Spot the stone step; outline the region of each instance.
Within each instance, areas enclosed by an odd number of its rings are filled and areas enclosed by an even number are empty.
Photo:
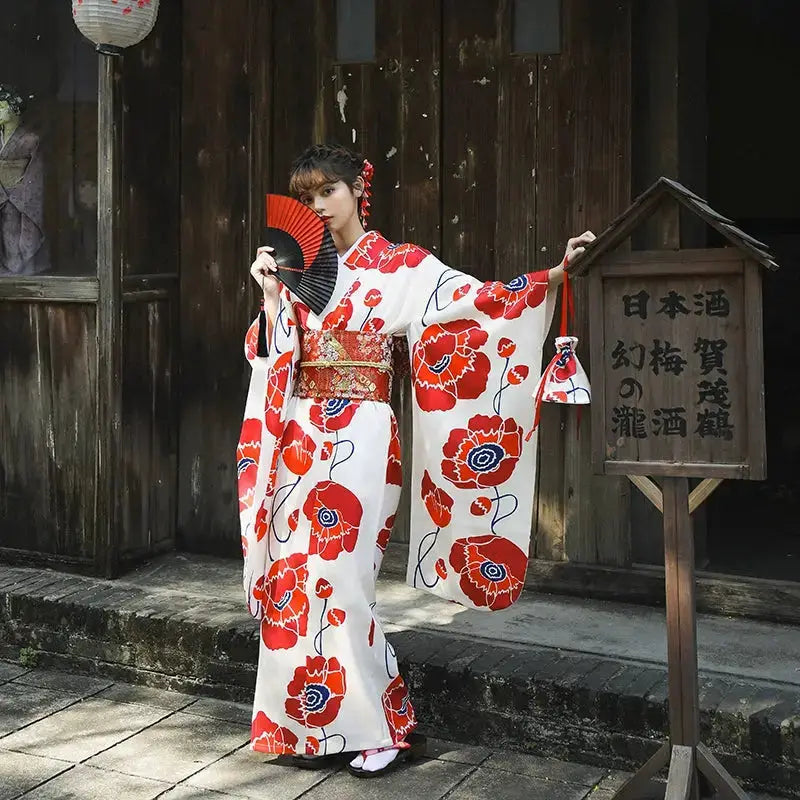
[[[460,611],[460,607],[406,589],[396,578],[379,581],[379,607],[421,720],[438,734],[465,743],[509,749],[626,770],[635,769],[656,750],[668,731],[666,668],[661,659],[662,644],[650,659],[646,648],[631,639],[653,636],[644,623],[648,611],[595,601],[570,602],[570,598],[523,598],[512,613],[497,616]],[[258,629],[242,607],[238,562],[172,553],[121,579],[108,581],[44,570],[0,566],[0,656],[71,669],[150,686],[249,702],[256,668]],[[774,653],[783,652],[777,671],[752,665],[755,655],[725,673],[718,664],[700,665],[701,736],[728,769],[748,787],[800,798],[800,671],[794,680],[785,651],[798,630],[773,625]],[[736,620],[739,648],[763,649],[766,629]],[[589,636],[596,619],[629,621],[630,636],[602,625]],[[553,619],[549,631],[541,609]]]

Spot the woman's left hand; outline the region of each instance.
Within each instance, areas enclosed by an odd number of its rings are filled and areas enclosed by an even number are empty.
[[[568,272],[573,263],[585,250],[587,245],[597,238],[591,231],[586,231],[578,236],[568,240],[564,256],[563,265]]]

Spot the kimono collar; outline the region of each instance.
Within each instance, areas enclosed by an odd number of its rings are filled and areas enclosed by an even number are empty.
[[[367,268],[372,265],[375,260],[391,243],[378,232],[374,230],[366,233],[352,246],[343,259],[343,264],[350,269]]]

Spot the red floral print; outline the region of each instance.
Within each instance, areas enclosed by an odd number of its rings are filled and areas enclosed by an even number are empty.
[[[378,548],[382,553],[386,551],[394,526],[396,515],[392,515],[386,519],[383,529],[379,532],[376,543]]]
[[[317,582],[315,589],[315,594],[322,599],[327,599],[332,595],[333,587],[328,580],[320,578]]]
[[[365,322],[361,329],[362,333],[378,333],[383,329],[385,322],[382,318],[374,317]]]
[[[510,385],[519,385],[528,377],[529,369],[527,365],[516,365],[507,373],[507,380]]]
[[[402,267],[415,268],[430,254],[427,250],[411,243],[389,244],[382,252],[373,266],[381,273],[393,273]]]
[[[447,577],[447,569],[445,564],[444,559],[440,558],[435,562],[435,570],[438,576],[444,581]]]
[[[477,322],[470,320],[457,320],[444,324],[434,324],[427,327],[413,349],[412,366],[416,399],[418,404],[423,411],[451,410],[459,399],[476,399],[486,390],[490,366],[489,358],[479,350],[487,341],[488,335]]]
[[[323,320],[322,324],[322,328],[328,330],[332,329],[345,330],[353,314],[353,306],[352,301],[346,297],[340,301],[338,305],[327,314]]]
[[[476,309],[486,314],[493,319],[501,318],[510,319],[518,318],[527,308],[534,308],[542,303],[546,296],[548,288],[548,275],[546,271],[518,276],[508,283],[498,281],[485,283],[477,293],[474,303]]]
[[[319,753],[320,747],[320,742],[318,738],[311,736],[307,736],[305,743],[305,754],[313,756]]]
[[[292,420],[285,426],[281,447],[281,451],[283,459],[289,471],[298,476],[306,475],[313,463],[313,455],[316,449],[316,443],[307,435],[296,421]]]
[[[490,498],[485,496],[480,496],[471,504],[470,509],[471,513],[475,516],[485,516],[491,509],[492,502]]]
[[[374,288],[368,291],[365,296],[363,302],[366,307],[373,308],[379,305],[382,300],[382,294],[378,289]]]
[[[299,638],[306,635],[309,606],[306,588],[308,578],[307,555],[300,553],[294,553],[287,558],[275,561],[271,566],[259,593],[253,592],[254,598],[261,601],[263,616],[261,626],[261,637],[266,647],[272,650],[288,649],[294,646]]]
[[[525,553],[510,540],[489,534],[481,536],[458,539],[453,544],[449,557],[450,565],[460,573],[460,587],[464,593],[476,606],[496,610],[508,607],[518,598],[522,590],[528,561]]]
[[[245,355],[248,361],[252,361],[257,357],[258,345],[259,321],[258,318],[251,324],[246,333],[245,338]]]
[[[342,551],[350,552],[354,550],[358,536],[363,510],[358,497],[343,485],[330,481],[322,481],[313,488],[303,506],[303,512],[311,523],[311,534],[308,554],[318,555],[325,560],[335,560]]]
[[[346,689],[346,672],[336,657],[326,659],[322,656],[306,657],[306,664],[295,669],[293,678],[286,688],[288,696],[285,702],[285,711],[288,716],[306,727],[322,727],[331,723],[337,717]]]
[[[290,371],[293,357],[291,352],[287,352],[280,355],[269,372],[266,395],[265,411],[266,425],[269,431],[276,437],[280,436],[282,432],[280,415],[282,410],[287,389]]]
[[[522,448],[522,429],[512,417],[504,419],[499,416],[476,415],[469,420],[467,429],[462,428],[454,429],[442,450],[444,456],[441,466],[443,476],[458,488],[477,489],[500,485],[510,478],[520,457]]]
[[[309,413],[309,418],[312,424],[323,433],[330,433],[343,429],[349,425],[361,402],[343,398],[332,398],[314,402]]]
[[[469,292],[471,287],[470,284],[465,284],[457,288],[453,293],[452,298],[454,302],[456,302],[467,295]]]
[[[509,339],[504,337],[499,340],[497,348],[498,355],[503,358],[510,358],[516,350],[516,344]]]
[[[445,528],[450,524],[452,513],[453,499],[442,489],[436,486],[432,480],[427,470],[425,470],[422,478],[421,489],[422,498],[429,515],[434,525],[438,528]]]
[[[335,608],[329,610],[327,613],[327,622],[333,627],[339,627],[344,623],[346,616],[346,612],[342,609]]]
[[[268,717],[263,711],[258,711],[253,720],[251,726],[251,736],[252,748],[256,751],[271,754],[285,755],[294,753],[298,742],[298,737],[287,728],[279,726]]]
[[[408,688],[399,674],[391,682],[382,695],[382,703],[393,744],[404,740],[417,724],[413,707],[410,702]]]
[[[260,506],[255,518],[254,527],[254,531],[256,535],[256,541],[261,541],[268,532],[269,514],[266,501],[264,501]]]
[[[398,423],[392,414],[391,421],[390,440],[387,459],[386,480],[387,485],[393,485],[402,486],[401,442],[400,441]]]
[[[237,465],[239,510],[242,511],[252,506],[254,501],[254,490],[257,477],[258,466],[261,450],[262,424],[260,420],[254,418],[244,419],[237,448]]]

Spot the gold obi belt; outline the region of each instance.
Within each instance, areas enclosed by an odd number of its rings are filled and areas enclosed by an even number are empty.
[[[327,330],[309,330],[302,334],[300,370],[295,385],[294,394],[300,397],[319,399],[345,399],[389,402],[391,398],[393,337],[378,333],[363,333],[355,331]]]

